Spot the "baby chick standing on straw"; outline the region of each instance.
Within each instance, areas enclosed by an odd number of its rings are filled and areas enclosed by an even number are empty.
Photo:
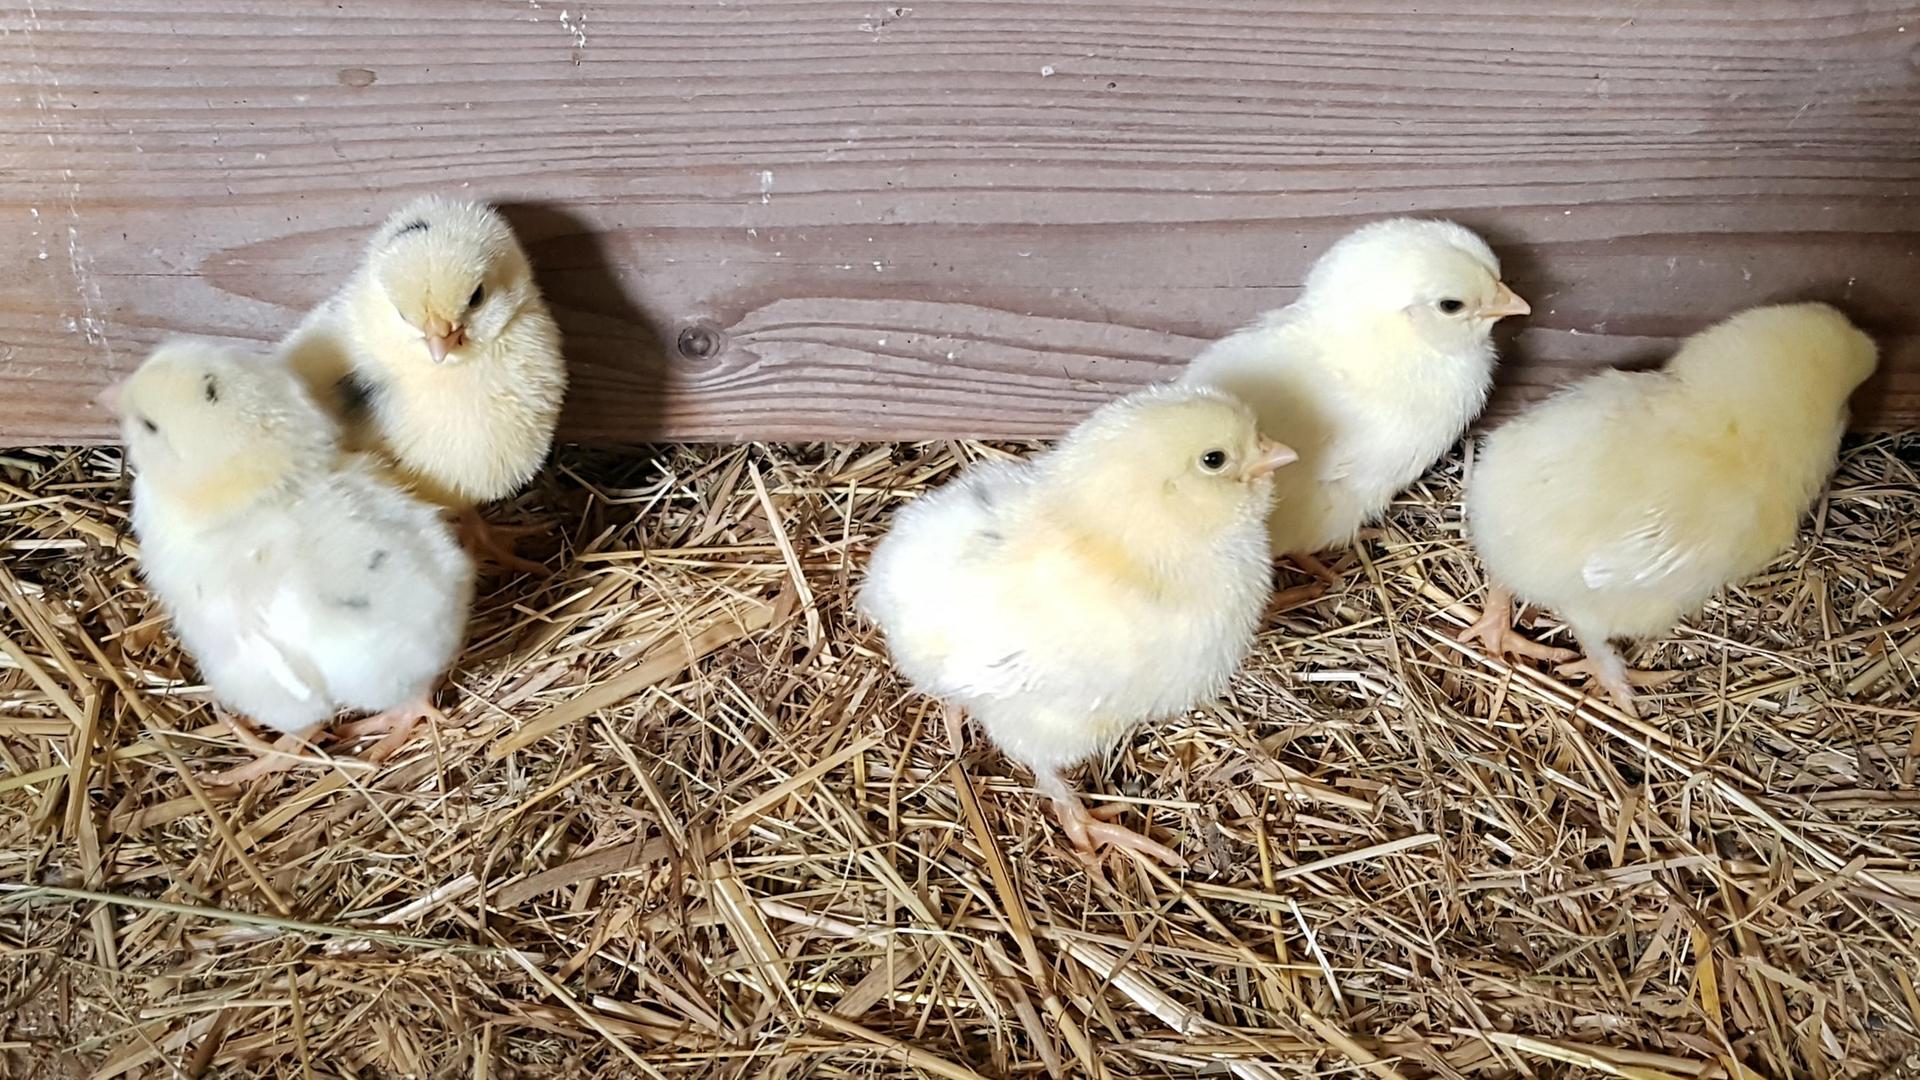
[[[417,721],[441,719],[430,694],[461,644],[472,591],[473,565],[437,509],[408,495],[365,455],[340,455],[335,427],[284,364],[210,343],[179,340],[161,345],[112,396],[133,471],[133,518],[143,575],[161,601],[220,704],[284,734],[281,751],[312,735],[342,708],[379,714],[354,726],[351,734],[388,733],[368,757],[379,761],[403,743]],[[216,783],[235,784],[283,768],[264,753],[259,761],[214,777]],[[224,717],[243,741],[263,750],[230,716]]]
[[[1838,311],[1821,303],[1749,309],[1695,336],[1660,371],[1610,371],[1582,381],[1490,433],[1474,465],[1466,498],[1470,537],[1487,568],[1488,590],[1482,618],[1459,637],[1480,639],[1491,652],[1570,661],[1577,654],[1532,643],[1511,629],[1513,596],[1555,611],[1569,624],[1587,659],[1561,670],[1591,675],[1629,715],[1635,712],[1628,671],[1610,639],[1661,635],[1726,585],[1754,574],[1794,542],[1799,521],[1818,496],[1835,464],[1850,395],[1876,367],[1876,346]]]
[[[421,496],[459,512],[468,540],[493,561],[526,572],[542,572],[540,565],[521,558],[478,514],[477,505],[511,495],[532,479],[551,447],[567,383],[559,332],[533,279],[528,258],[501,214],[482,204],[429,196],[402,207],[376,232],[364,262],[343,290],[309,315],[282,348],[323,401],[346,395],[341,412],[350,412],[355,397],[365,394],[365,432],[350,433],[351,445],[377,448],[392,458]]]
[[[1173,715],[1222,690],[1249,649],[1269,591],[1270,559],[1264,524],[1275,469],[1295,459],[1292,450],[1259,437],[1251,412],[1236,400],[1209,389],[1155,388],[1132,395],[1098,410],[1051,451],[1029,461],[978,465],[904,509],[875,550],[857,604],[883,630],[893,659],[919,690],[946,702],[957,746],[960,709],[973,714],[999,749],[1032,770],[1078,854],[1090,860],[1098,844],[1113,844],[1179,866],[1177,853],[1086,808],[1060,772],[1115,745],[1140,722]]]
[[[1499,262],[1482,238],[1451,222],[1399,218],[1375,223],[1344,236],[1312,266],[1298,300],[1200,352],[1181,381],[1225,389],[1254,407],[1263,433],[1298,449],[1301,461],[1276,478],[1276,500],[1270,519],[1272,549],[1329,583],[1336,579],[1314,553],[1350,543],[1358,529],[1384,511],[1395,494],[1418,478],[1458,440],[1488,398],[1495,359],[1491,330],[1500,318],[1529,313],[1529,305],[1501,281]]]

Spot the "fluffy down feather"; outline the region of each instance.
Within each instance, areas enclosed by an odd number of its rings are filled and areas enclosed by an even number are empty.
[[[362,265],[341,292],[312,312],[281,346],[290,364],[347,427],[349,447],[377,449],[392,459],[418,493],[447,507],[463,509],[512,494],[530,481],[550,450],[567,382],[559,331],[533,279],[530,261],[502,215],[484,204],[429,196],[403,206],[375,232]]]
[[[471,594],[472,565],[435,509],[401,492],[367,457],[355,455],[281,499],[220,520],[199,521],[170,514],[168,503],[135,480],[135,528],[141,540],[144,576],[167,607],[184,644],[223,704],[283,733],[307,730],[344,710],[379,713],[426,698],[461,646]]]
[[[1816,499],[1834,465],[1850,393],[1875,369],[1873,342],[1827,304],[1797,304],[1747,310],[1695,336],[1658,372],[1608,372],[1584,380],[1490,434],[1478,455],[1467,495],[1469,530],[1492,584],[1562,615],[1590,658],[1587,666],[1625,708],[1632,708],[1625,670],[1608,640],[1663,634],[1726,585],[1752,575],[1793,543],[1800,519]],[[1503,612],[1489,611],[1490,621],[1471,630],[1495,649],[1514,649]]]
[[[971,712],[997,747],[1035,772],[1046,791],[1064,804],[1058,770],[1099,754],[1141,722],[1177,713],[1221,690],[1250,647],[1269,589],[1269,553],[1263,525],[1273,470],[1293,453],[1260,439],[1246,407],[1216,391],[1162,388],[1134,395],[1101,409],[1053,450],[1029,461],[985,464],[905,508],[874,552],[858,601],[862,612],[884,629],[895,662],[919,690]]]
[[[473,567],[437,508],[411,497],[368,456],[338,454],[332,424],[282,364],[201,342],[164,344],[118,392],[116,403],[135,476],[133,523],[141,544],[142,571],[221,703],[281,732],[300,732],[324,723],[341,710],[383,713],[425,701],[461,644],[472,591]]]
[[[1270,528],[1275,554],[1305,555],[1349,543],[1357,529],[1383,512],[1395,494],[1415,480],[1455,443],[1486,402],[1495,360],[1491,331],[1497,319],[1530,310],[1500,280],[1499,261],[1480,237],[1453,222],[1394,218],[1367,226],[1342,238],[1315,263],[1297,302],[1210,346],[1193,360],[1182,382],[1223,388],[1253,406],[1263,433],[1298,449],[1300,462],[1278,475]]]

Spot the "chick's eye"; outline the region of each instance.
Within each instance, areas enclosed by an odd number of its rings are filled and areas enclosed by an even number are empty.
[[[1438,301],[1437,306],[1442,313],[1450,315],[1458,314],[1464,309],[1465,303],[1458,299],[1449,298]]]
[[[484,286],[476,286],[469,299],[468,308],[476,307],[484,300]]]
[[[148,433],[157,433],[159,429],[155,423],[146,417],[141,417],[140,422]]]
[[[1203,469],[1209,472],[1218,472],[1224,468],[1228,461],[1228,455],[1224,450],[1214,449],[1203,454],[1200,459],[1200,464]]]

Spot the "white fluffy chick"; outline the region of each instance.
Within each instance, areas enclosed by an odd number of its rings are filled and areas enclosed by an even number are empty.
[[[1608,371],[1581,381],[1489,434],[1474,464],[1466,500],[1470,536],[1487,569],[1489,587],[1482,618],[1460,638],[1479,638],[1490,651],[1569,661],[1575,654],[1534,644],[1511,629],[1513,596],[1556,612],[1569,626],[1588,659],[1562,670],[1590,675],[1631,715],[1635,710],[1626,666],[1610,640],[1663,634],[1725,586],[1756,573],[1795,541],[1798,525],[1831,474],[1847,416],[1847,399],[1877,366],[1874,343],[1826,304],[1792,304],[1747,310],[1689,339],[1661,371]]]
[[[281,347],[289,362],[348,422],[351,445],[375,448],[392,459],[421,496],[461,513],[463,527],[474,544],[497,562],[534,573],[540,566],[514,556],[509,545],[478,516],[477,505],[514,494],[534,476],[551,448],[567,384],[559,331],[532,276],[530,261],[503,216],[485,204],[430,196],[401,207],[375,233],[361,266],[341,292],[313,312]],[[356,421],[356,406],[364,412],[364,433]]]
[[[1529,305],[1501,281],[1499,261],[1481,237],[1452,222],[1399,218],[1367,225],[1338,240],[1312,267],[1297,300],[1207,348],[1190,363],[1182,382],[1218,387],[1244,400],[1256,411],[1262,433],[1298,449],[1300,462],[1275,478],[1276,496],[1270,519],[1272,550],[1327,581],[1334,579],[1314,553],[1349,544],[1359,528],[1383,512],[1397,493],[1417,479],[1456,442],[1487,401],[1496,359],[1491,330],[1502,317],[1529,313]]]
[[[1259,437],[1251,411],[1225,394],[1207,389],[1159,387],[1128,396],[1097,411],[1050,451],[1028,461],[980,465],[902,510],[873,554],[858,600],[859,610],[883,630],[891,656],[917,689],[973,716],[1001,751],[1031,769],[1078,853],[1090,860],[1097,844],[1114,844],[1178,865],[1174,851],[1088,811],[1060,772],[1106,750],[1142,722],[1178,713],[1222,690],[1249,649],[1269,591],[1270,557],[1264,527],[1273,471],[1295,458],[1292,450]]]
[[[383,747],[398,747],[419,720],[440,718],[430,694],[462,642],[473,585],[473,566],[438,509],[409,495],[368,456],[339,454],[334,426],[283,364],[207,342],[174,340],[159,347],[112,396],[135,477],[133,523],[140,542],[142,571],[220,704],[298,741],[314,734],[342,709],[378,714],[356,732],[386,731]],[[239,782],[277,769],[266,759],[218,778],[221,783]]]

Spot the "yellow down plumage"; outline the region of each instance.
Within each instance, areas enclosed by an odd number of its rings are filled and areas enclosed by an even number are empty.
[[[1486,564],[1492,594],[1485,620],[1471,631],[1497,650],[1550,653],[1514,637],[1508,624],[1510,594],[1552,610],[1565,619],[1589,660],[1582,668],[1596,677],[1625,709],[1633,707],[1625,666],[1608,640],[1662,634],[1723,587],[1757,572],[1794,541],[1799,520],[1816,499],[1834,465],[1850,393],[1873,372],[1877,355],[1872,341],[1827,304],[1799,304],[1750,309],[1695,336],[1660,371],[1609,371],[1576,384],[1488,435],[1475,463],[1466,497],[1472,542]]]

